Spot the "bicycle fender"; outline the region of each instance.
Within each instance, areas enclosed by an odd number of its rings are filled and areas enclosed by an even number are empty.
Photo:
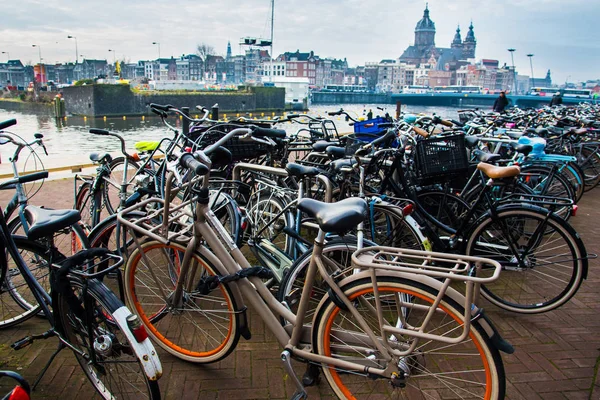
[[[471,307],[471,314],[478,322],[485,332],[492,343],[497,349],[505,352],[511,355],[514,350],[511,345],[502,338],[489,319],[480,308],[473,304]],[[381,270],[376,272],[376,276],[392,276],[402,279],[414,281],[433,288],[438,291],[442,288],[443,283],[431,277],[422,275],[397,272],[393,271]],[[364,271],[344,279],[339,283],[339,287],[343,289],[347,285],[361,279],[371,279],[371,271]],[[465,299],[463,295],[452,287],[447,287],[446,295],[463,307]],[[327,298],[327,293],[320,302],[314,315],[317,316],[321,307]],[[315,322],[313,320],[313,327]]]
[[[127,323],[127,319],[132,313],[126,306],[122,306],[112,313],[112,317],[119,326],[131,344],[133,350],[144,369],[144,371],[149,380],[154,381],[158,380],[162,375],[162,366],[156,350],[148,337],[139,343],[131,331]]]

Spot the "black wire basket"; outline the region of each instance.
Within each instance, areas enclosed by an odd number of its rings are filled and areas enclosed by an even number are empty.
[[[232,153],[232,162],[248,161],[276,151],[277,145],[273,146],[266,143],[256,141],[251,138],[242,138],[242,136],[234,136],[222,145]],[[235,124],[222,124],[206,129],[199,129],[193,130],[190,134],[190,139],[196,148],[203,149],[215,143],[226,134],[233,130],[244,126],[237,123]]]
[[[443,136],[419,141],[416,146],[415,165],[418,178],[422,180],[428,180],[440,177],[452,177],[466,172],[469,166],[465,144],[464,135],[459,135]]]

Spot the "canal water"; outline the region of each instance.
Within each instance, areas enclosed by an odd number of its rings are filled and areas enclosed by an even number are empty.
[[[121,134],[126,140],[127,148],[132,150],[135,142],[158,140],[166,136],[173,136],[158,117],[143,117],[99,118],[69,117],[61,121],[47,115],[33,114],[3,110],[0,103],[0,121],[16,117],[18,124],[6,130],[21,136],[26,141],[32,141],[35,133],[42,133],[48,153],[47,157],[40,148],[38,153],[46,168],[87,163],[90,152],[110,152],[117,155],[120,148],[118,140],[111,137],[93,135],[88,132],[90,128],[106,129]],[[308,114],[315,116],[327,116],[327,112],[342,108],[355,117],[366,117],[370,109],[374,116],[388,114],[395,115],[396,105],[365,105],[345,104],[336,106],[313,106]],[[402,112],[433,114],[448,118],[457,118],[457,108],[404,106]],[[0,145],[1,170],[6,171],[8,160],[14,150],[14,145]],[[339,132],[351,132],[353,128],[341,117],[332,117]],[[288,123],[276,126],[292,133],[302,126]],[[169,117],[169,121],[176,126],[180,126],[180,121],[174,117]],[[29,165],[21,165],[24,170],[40,169]],[[227,114],[228,118],[234,117]]]

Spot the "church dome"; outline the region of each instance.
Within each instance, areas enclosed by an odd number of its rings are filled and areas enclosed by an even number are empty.
[[[434,22],[430,19],[429,14],[428,6],[427,4],[424,13],[423,17],[417,24],[415,30],[415,32],[422,32],[426,31],[435,32],[435,26]]]
[[[475,39],[474,32],[473,28],[474,29],[472,22],[471,23],[469,27],[469,30],[466,36],[465,41],[466,42],[470,42],[474,43],[476,41]]]
[[[453,40],[452,44],[461,44],[462,42],[460,27],[458,27],[456,31],[456,33]]]

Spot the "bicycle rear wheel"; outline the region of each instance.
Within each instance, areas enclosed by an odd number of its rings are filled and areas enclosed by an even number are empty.
[[[553,214],[521,208],[497,212],[497,217],[486,216],[477,223],[468,240],[465,252],[469,255],[494,259],[502,265],[502,271],[499,278],[493,283],[482,285],[482,295],[492,303],[506,310],[522,313],[539,313],[552,310],[564,304],[576,293],[584,278],[587,267],[587,254],[583,243],[574,230],[568,223]],[[492,273],[484,270],[482,276]]]
[[[85,308],[85,304],[83,296],[83,283],[71,277],[70,285],[74,295],[83,308],[77,311],[72,309],[66,296],[62,294],[58,295],[57,313],[60,319],[65,338],[81,352],[74,351],[77,360],[88,378],[100,396],[106,398],[129,399],[160,399],[160,392],[157,380],[149,380],[127,337],[115,323],[111,316],[122,304],[109,290],[98,281],[94,289],[88,286],[87,293],[91,310]],[[103,348],[101,352],[96,350],[101,344]],[[86,317],[93,316],[91,321]]]
[[[405,399],[428,398],[462,398],[503,399],[505,391],[505,376],[501,356],[477,321],[472,324],[469,335],[464,341],[454,344],[431,340],[420,340],[414,352],[404,357],[394,357],[388,361],[372,342],[349,311],[341,309],[329,296],[319,307],[313,332],[313,348],[317,354],[360,364],[367,368],[390,369],[390,378],[393,371],[406,379],[404,387],[393,386],[390,379],[375,379],[363,370],[359,371],[346,370],[323,363],[323,372],[330,386],[338,397],[343,399],[366,398],[400,398]],[[434,288],[407,279],[387,276],[377,278],[383,321],[393,326],[421,327],[436,299],[437,292]],[[362,279],[351,283],[342,289],[378,339],[399,350],[406,350],[415,337],[392,335],[382,338],[377,314],[372,280]],[[430,321],[425,326],[425,333],[455,338],[461,335],[465,309],[446,295],[435,310]],[[398,309],[403,313],[402,323]]]
[[[196,289],[200,280],[217,274],[211,263],[200,254],[196,253],[192,256],[191,263],[180,304],[174,304],[171,300],[179,274],[185,251],[185,247],[173,243],[168,245],[153,241],[144,244],[131,253],[125,271],[125,288],[127,300],[136,314],[140,317],[154,341],[166,351],[184,360],[199,363],[208,363],[217,361],[228,355],[235,347],[239,338],[239,316],[233,295],[227,285],[220,284],[207,294],[202,294]]]

